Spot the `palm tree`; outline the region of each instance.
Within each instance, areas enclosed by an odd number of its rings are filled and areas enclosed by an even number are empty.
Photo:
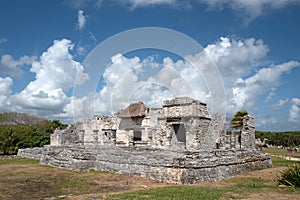
[[[249,114],[248,113],[246,110],[241,110],[237,112],[233,117],[230,122],[230,125],[233,131],[234,130],[239,130],[238,132],[234,131],[236,132],[234,133],[238,135],[238,141],[241,149],[241,129],[243,126],[243,117]]]
[[[233,117],[230,122],[230,125],[232,129],[241,129],[243,125],[243,117],[249,114],[248,113],[246,110],[241,110],[237,112]]]

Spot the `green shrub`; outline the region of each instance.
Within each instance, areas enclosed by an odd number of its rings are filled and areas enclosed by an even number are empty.
[[[294,164],[296,165],[289,166],[286,170],[282,171],[280,176],[278,177],[278,181],[279,185],[282,185],[294,187],[300,187],[300,164]]]

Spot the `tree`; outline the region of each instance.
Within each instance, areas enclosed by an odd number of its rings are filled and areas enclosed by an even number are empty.
[[[11,154],[15,154],[16,153],[18,149],[16,147],[16,143],[18,142],[18,138],[14,129],[12,128],[6,128],[2,133],[0,136],[0,149],[3,153],[5,155]]]
[[[246,110],[241,110],[237,112],[233,117],[230,122],[230,124],[231,128],[235,129],[239,129],[242,128],[243,124],[243,117],[249,114],[248,113]]]
[[[52,134],[55,130],[57,128],[61,129],[65,129],[67,126],[66,124],[62,124],[59,120],[53,120],[51,121],[47,121],[47,122],[44,126],[46,132],[50,134]]]

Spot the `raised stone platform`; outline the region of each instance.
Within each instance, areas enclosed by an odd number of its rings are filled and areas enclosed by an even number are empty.
[[[57,167],[66,168],[76,170],[96,170],[113,172],[123,174],[131,174],[163,182],[186,184],[196,183],[206,181],[214,181],[238,175],[240,173],[272,167],[272,163],[269,155],[261,153],[255,150],[232,150],[190,151],[181,151],[154,149],[120,147],[110,146],[89,147],[87,146],[46,146],[40,149],[40,163]],[[21,149],[17,155],[30,158],[31,154],[37,156],[37,149]]]

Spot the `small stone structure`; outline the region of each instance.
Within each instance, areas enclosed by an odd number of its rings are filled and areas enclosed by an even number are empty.
[[[175,183],[193,183],[218,180],[233,176],[244,172],[271,167],[272,163],[269,155],[260,153],[255,147],[255,129],[253,117],[247,116],[243,117],[243,126],[239,135],[234,132],[227,134],[225,130],[225,117],[218,115],[211,116],[205,103],[186,97],[180,97],[164,101],[162,108],[148,108],[141,102],[134,103],[113,116],[96,116],[70,125],[64,130],[56,130],[51,136],[51,144],[39,149],[19,149],[18,156],[39,158],[41,163],[54,166],[78,170],[97,170],[108,171],[126,174],[132,174],[160,181]]]

